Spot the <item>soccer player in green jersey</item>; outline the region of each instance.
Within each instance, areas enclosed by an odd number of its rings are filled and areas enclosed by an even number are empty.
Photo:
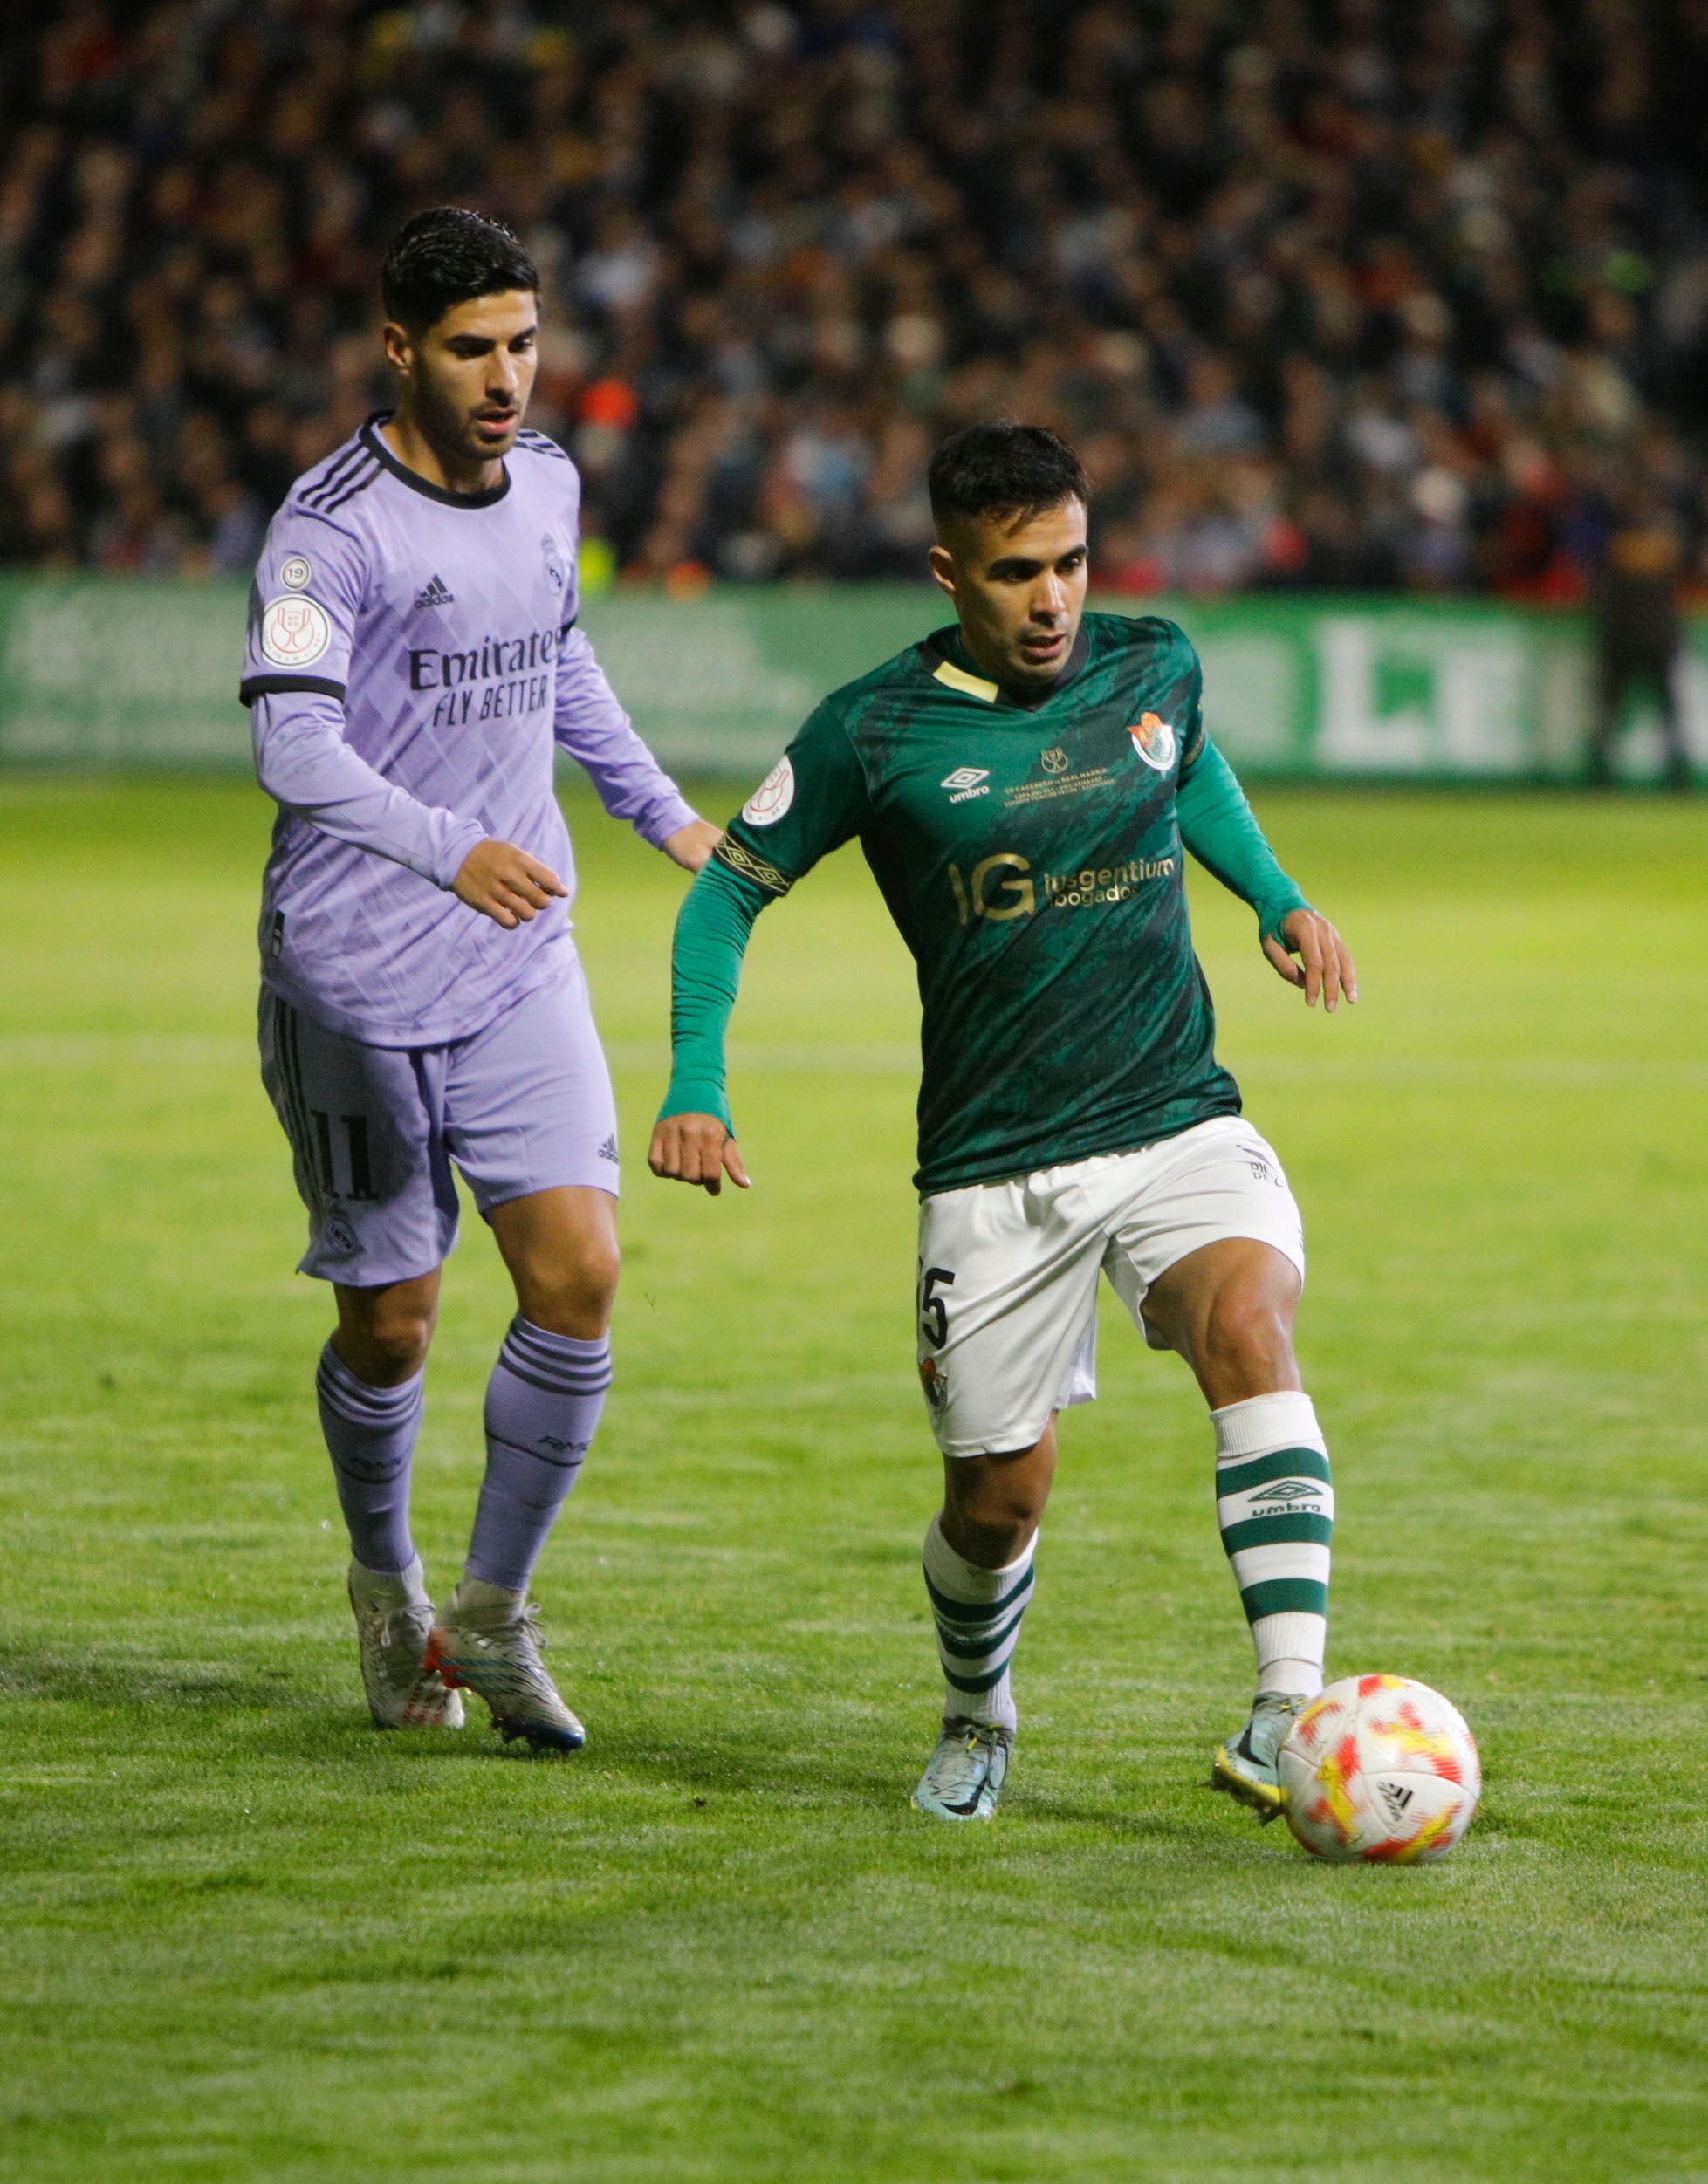
[[[1275,1758],[1295,1713],[1322,1685],[1333,1499],[1327,1452],[1295,1362],[1291,1335],[1306,1263],[1299,1213],[1276,1154],[1241,1116],[1238,1089],[1213,1056],[1214,1011],[1190,938],[1183,846],[1255,909],[1265,955],[1310,1004],[1356,1000],[1354,965],[1338,935],[1280,868],[1202,721],[1200,664],[1183,633],[1165,620],[1086,613],[1087,485],[1073,450],[1040,427],[975,425],[939,448],[929,476],[937,535],[930,565],[958,620],[823,702],[731,825],[688,895],[676,931],[673,1078],[649,1153],[654,1173],[718,1192],[724,1177],[747,1187],[724,1090],[724,1037],[752,921],[827,852],[855,835],[916,966],[923,1014],[919,1123],[918,1364],[933,1430],[944,1458],[945,1502],[927,1531],[923,1560],[945,1681],[944,1724],[914,1802],[947,1820],[991,1817],[1018,1725],[1009,1667],[1032,1589],[1035,1536],[1055,1470],[1057,1411],[1094,1396],[1095,1300],[1101,1269],[1153,1346],[1180,1352],[1197,1375],[1214,1424],[1218,1520],[1257,1650],[1257,1694],[1246,1726],[1216,1754],[1213,1781],[1267,1820],[1281,1809]]]

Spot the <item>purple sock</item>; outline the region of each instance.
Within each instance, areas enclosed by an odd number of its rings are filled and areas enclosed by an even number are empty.
[[[533,1565],[592,1441],[612,1378],[609,1338],[587,1342],[543,1331],[518,1316],[511,1322],[489,1384],[484,1412],[487,1464],[465,1568],[470,1576],[512,1591],[525,1591]]]
[[[423,1410],[424,1370],[395,1388],[375,1387],[358,1379],[327,1342],[316,1374],[319,1414],[355,1560],[375,1572],[401,1572],[415,1559],[408,1516],[412,1458]]]

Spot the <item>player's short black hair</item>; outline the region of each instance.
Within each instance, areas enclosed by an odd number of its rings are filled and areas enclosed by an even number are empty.
[[[510,228],[477,212],[454,206],[438,206],[414,216],[393,236],[381,277],[387,318],[417,332],[431,327],[452,307],[474,298],[515,290],[538,291],[539,277],[534,263]]]
[[[936,449],[928,470],[928,484],[934,518],[939,528],[949,522],[996,515],[1025,521],[1073,497],[1088,504],[1088,484],[1083,467],[1074,449],[1046,427],[1005,421],[974,424],[957,433]]]

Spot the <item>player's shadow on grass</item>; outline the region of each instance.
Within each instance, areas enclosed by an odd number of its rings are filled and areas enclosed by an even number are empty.
[[[51,1652],[31,1653],[12,1648],[0,1653],[0,1697],[124,1710],[151,1707],[288,1713],[294,1718],[325,1703],[320,1694],[305,1690],[291,1669],[251,1669],[134,1653],[71,1657]]]
[[[919,1770],[903,1760],[900,1775],[875,1740],[859,1744],[829,1736],[790,1742],[767,1736],[765,1725],[748,1723],[716,1742],[674,1734],[665,1725],[633,1718],[607,1729],[589,1722],[590,1747],[606,1762],[633,1777],[655,1777],[696,1791],[728,1795],[754,1794],[805,1804],[840,1801],[891,1803],[909,1791]]]

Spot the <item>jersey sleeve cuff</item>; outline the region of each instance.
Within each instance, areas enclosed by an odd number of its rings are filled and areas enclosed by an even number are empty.
[[[445,891],[450,891],[463,864],[474,846],[486,837],[484,829],[478,821],[470,819],[456,823],[446,837],[436,859],[431,876],[435,885]]]
[[[1286,920],[1296,910],[1313,908],[1305,897],[1295,889],[1289,896],[1258,906],[1260,938],[1273,938],[1279,945],[1286,946],[1281,928]]]
[[[683,1113],[709,1113],[716,1116],[733,1136],[734,1125],[724,1087],[711,1078],[673,1077],[657,1119],[659,1122]]]
[[[660,849],[670,836],[695,822],[699,816],[691,805],[680,797],[676,797],[647,818],[636,830],[652,848]]]
[[[327,696],[343,703],[346,685],[333,679],[285,674],[268,674],[244,678],[240,684],[239,699],[245,707],[251,707],[257,696],[293,693],[306,693]]]

